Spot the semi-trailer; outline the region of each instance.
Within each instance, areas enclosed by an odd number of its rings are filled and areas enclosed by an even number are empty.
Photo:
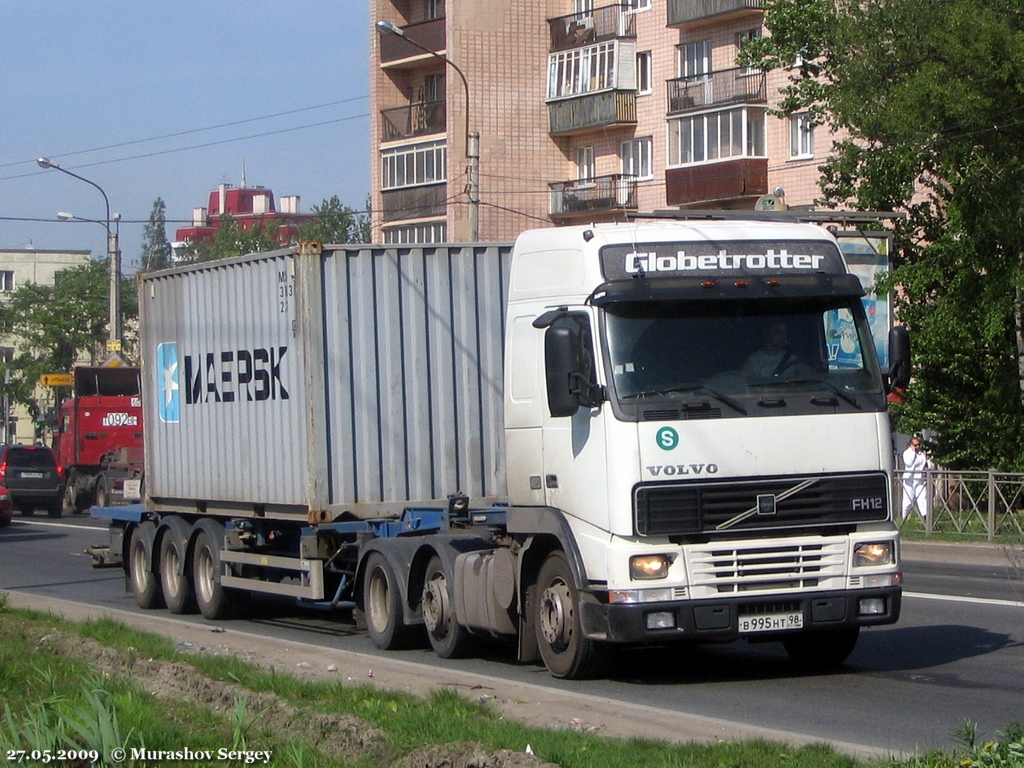
[[[470,654],[482,637],[511,638],[521,661],[542,661],[556,678],[599,675],[611,647],[732,641],[780,641],[796,662],[817,666],[838,665],[852,652],[861,628],[896,623],[902,598],[898,532],[892,513],[893,452],[886,393],[909,378],[909,341],[901,328],[889,334],[889,368],[880,368],[858,281],[828,230],[811,222],[709,219],[641,221],[528,230],[512,244],[350,245],[297,247],[143,274],[138,280],[147,473],[144,504],[93,510],[111,522],[110,558],[121,561],[138,604],[224,619],[256,593],[287,595],[306,603],[355,610],[376,647],[388,649],[426,641],[444,658]]]

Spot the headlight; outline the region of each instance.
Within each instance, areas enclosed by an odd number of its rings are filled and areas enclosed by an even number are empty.
[[[630,557],[630,575],[632,580],[653,580],[666,578],[671,560],[670,556],[665,554],[658,554],[654,555],[638,555]]]
[[[853,557],[853,567],[861,567],[880,566],[894,563],[894,543],[890,541],[882,541],[880,542],[863,542],[855,546]]]

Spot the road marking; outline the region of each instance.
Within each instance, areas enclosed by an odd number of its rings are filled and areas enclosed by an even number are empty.
[[[903,591],[903,597],[909,597],[942,601],[968,603],[986,605],[1024,608],[1024,602],[1007,600],[970,597],[924,593],[909,592]]]
[[[26,520],[20,520],[16,522],[20,524],[65,528],[80,530],[102,530],[104,529],[93,525],[50,522]]]

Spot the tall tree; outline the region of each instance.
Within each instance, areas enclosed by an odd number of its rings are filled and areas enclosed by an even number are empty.
[[[325,200],[319,205],[313,206],[314,219],[303,224],[299,231],[301,240],[317,240],[323,243],[368,243],[370,222],[367,214],[358,212],[342,204],[338,196],[332,196],[329,200]]]
[[[745,48],[741,63],[787,68],[791,77],[779,111],[789,113],[805,110],[847,135],[823,167],[823,204],[851,204],[863,209],[907,211],[907,219],[897,226],[897,258],[886,287],[899,286],[896,296],[898,317],[913,333],[915,384],[900,414],[904,431],[935,428],[939,436],[932,447],[938,460],[951,467],[1024,470],[1024,339],[1024,86],[1024,17],[1018,0],[765,0],[765,22],[772,34]]]
[[[148,222],[144,229],[141,262],[141,270],[146,271],[160,269],[170,266],[172,262],[172,249],[166,235],[166,204],[159,196],[154,203]]]

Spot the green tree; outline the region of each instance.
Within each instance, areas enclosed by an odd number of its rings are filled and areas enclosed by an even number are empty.
[[[807,110],[820,122],[848,133],[822,168],[822,204],[907,212],[907,219],[896,226],[896,265],[884,287],[896,287],[897,316],[912,331],[915,382],[900,413],[902,431],[936,428],[939,437],[932,447],[938,460],[950,467],[1024,470],[1024,444],[1018,439],[1024,425],[1024,268],[1024,19],[1019,0],[848,0],[765,0],[765,22],[772,34],[745,47],[740,63],[788,69],[791,78],[778,111],[784,114]]]
[[[5,367],[11,372],[10,389],[13,399],[27,406],[34,419],[39,416],[34,391],[39,378],[44,373],[69,372],[80,357],[85,356],[93,363],[99,363],[106,356],[105,345],[108,334],[109,304],[109,273],[104,263],[94,261],[57,272],[54,286],[29,283],[16,288],[0,308],[0,321],[10,336],[17,340],[18,353],[13,361]],[[122,282],[121,306],[123,318],[129,322],[137,316],[137,300],[129,283]]]
[[[299,236],[301,240],[316,240],[322,243],[342,244],[347,243],[368,243],[370,239],[370,223],[368,214],[358,212],[342,204],[336,195],[318,205],[313,207],[312,212],[315,218],[299,227]]]
[[[172,264],[172,249],[166,235],[166,204],[159,196],[154,203],[148,222],[144,229],[141,262],[141,270],[147,271],[165,268]]]
[[[220,224],[213,238],[188,245],[181,254],[181,261],[188,263],[205,262],[247,254],[268,251],[284,247],[278,240],[278,225],[272,221],[259,220],[247,229],[243,229],[235,219],[228,215],[221,219]]]

